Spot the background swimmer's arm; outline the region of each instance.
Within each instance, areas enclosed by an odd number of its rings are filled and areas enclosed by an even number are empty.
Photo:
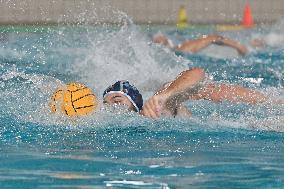
[[[219,45],[223,45],[233,48],[237,50],[239,54],[243,56],[247,54],[248,51],[246,47],[242,45],[238,42],[231,39],[219,36],[219,38],[217,38],[217,40],[213,43]]]
[[[215,42],[218,38],[220,36],[215,35],[211,35],[209,36],[204,36],[201,38],[193,40],[189,40],[183,43],[178,45],[178,46],[174,49],[178,51],[187,52],[196,53],[203,49],[207,47],[211,44]]]
[[[187,52],[196,53],[203,49],[207,47],[211,44],[222,45],[230,47],[236,49],[240,55],[245,55],[248,51],[246,47],[235,41],[221,36],[215,35],[210,35],[199,39],[191,40],[185,42],[179,45],[174,49],[178,51]]]
[[[203,69],[199,68],[194,68],[194,69],[183,71],[185,72],[180,73],[178,77],[169,84],[169,86],[161,90],[147,100],[143,107],[143,111],[142,114],[148,117],[155,118],[156,118],[160,117],[163,110],[163,109],[167,109],[171,111],[171,112],[175,109],[181,105],[181,103],[189,99],[190,94],[188,93],[189,89],[191,89],[199,83],[205,78],[205,73]]]

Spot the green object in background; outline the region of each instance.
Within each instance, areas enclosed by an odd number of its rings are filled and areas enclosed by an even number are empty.
[[[24,32],[33,33],[42,33],[57,32],[61,30],[74,32],[75,31],[82,32],[91,31],[95,30],[98,26],[99,25],[3,25],[1,26],[0,27],[0,33],[18,32],[20,33]],[[196,25],[190,24],[189,26],[186,22],[186,24],[179,23],[178,25],[177,23],[177,30],[188,31],[192,31],[192,30],[196,31],[200,30],[201,31],[219,31],[238,30],[243,29],[239,26],[233,25]],[[150,31],[168,30],[172,30],[174,27],[174,25],[168,25],[146,24],[140,24],[139,27],[144,31],[152,32]],[[109,26],[113,29],[118,29],[119,31],[119,26],[110,24]]]

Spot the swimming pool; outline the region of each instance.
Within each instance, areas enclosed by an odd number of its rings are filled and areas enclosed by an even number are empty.
[[[116,114],[103,110],[97,113],[73,121],[63,116],[51,114],[48,109],[49,98],[56,87],[64,83],[79,81],[92,88],[101,100],[103,90],[110,84],[119,79],[127,79],[136,84],[146,98],[150,96],[161,83],[174,78],[176,74],[185,69],[197,66],[205,68],[211,78],[217,81],[234,83],[254,88],[276,98],[283,98],[284,46],[276,42],[264,49],[252,50],[250,54],[244,57],[238,57],[233,50],[220,47],[212,47],[196,55],[175,53],[151,43],[148,34],[160,29],[177,43],[185,39],[197,37],[202,34],[216,32],[210,29],[190,29],[183,31],[177,31],[172,27],[150,28],[146,29],[136,25],[112,26],[106,24],[102,26],[52,27],[45,27],[38,29],[2,29],[0,41],[0,151],[0,178],[1,188],[167,188],[283,188],[284,182],[284,115],[283,106],[234,104],[227,102],[216,104],[206,101],[188,102],[187,106],[193,111],[193,118],[183,119],[162,118],[157,121],[141,117],[133,113],[120,112]],[[246,44],[255,36],[266,36],[272,33],[283,33],[284,26],[278,26],[274,28],[267,27],[250,30],[223,32],[219,33]]]

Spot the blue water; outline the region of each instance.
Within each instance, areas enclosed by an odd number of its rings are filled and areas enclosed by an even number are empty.
[[[76,119],[71,119],[64,116],[50,113],[48,107],[49,98],[56,87],[68,82],[77,81],[82,82],[93,89],[101,101],[102,91],[110,84],[119,79],[127,79],[139,87],[146,99],[164,82],[174,78],[180,71],[192,67],[203,67],[208,73],[209,77],[218,82],[232,83],[256,89],[274,98],[283,99],[284,45],[270,40],[268,46],[262,49],[250,49],[250,53],[244,57],[238,57],[235,51],[226,48],[214,46],[195,55],[172,52],[150,42],[149,36],[160,28],[155,27],[148,29],[134,25],[111,26],[106,24],[102,26],[56,27],[44,32],[1,32],[0,45],[0,182],[1,188],[163,188],[284,188],[284,110],[282,105],[260,105],[234,104],[226,102],[216,104],[208,101],[188,102],[187,106],[191,109],[193,116],[187,119],[162,118],[157,120],[148,119],[132,113],[123,112],[113,113],[104,109],[88,116]],[[180,32],[173,27],[160,27],[176,43],[185,39],[194,38],[204,34],[213,32],[227,36],[249,46],[249,40],[255,37],[266,37],[272,34],[283,35],[284,26],[279,25],[248,30],[222,32],[192,29]]]

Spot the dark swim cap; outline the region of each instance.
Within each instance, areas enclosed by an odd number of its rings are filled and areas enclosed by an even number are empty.
[[[117,81],[117,82],[110,86],[104,91],[103,96],[104,98],[109,95],[114,93],[118,93],[122,94],[128,98],[135,108],[136,111],[138,112],[142,110],[143,103],[143,99],[142,96],[136,87],[132,85],[130,85],[129,81]]]

